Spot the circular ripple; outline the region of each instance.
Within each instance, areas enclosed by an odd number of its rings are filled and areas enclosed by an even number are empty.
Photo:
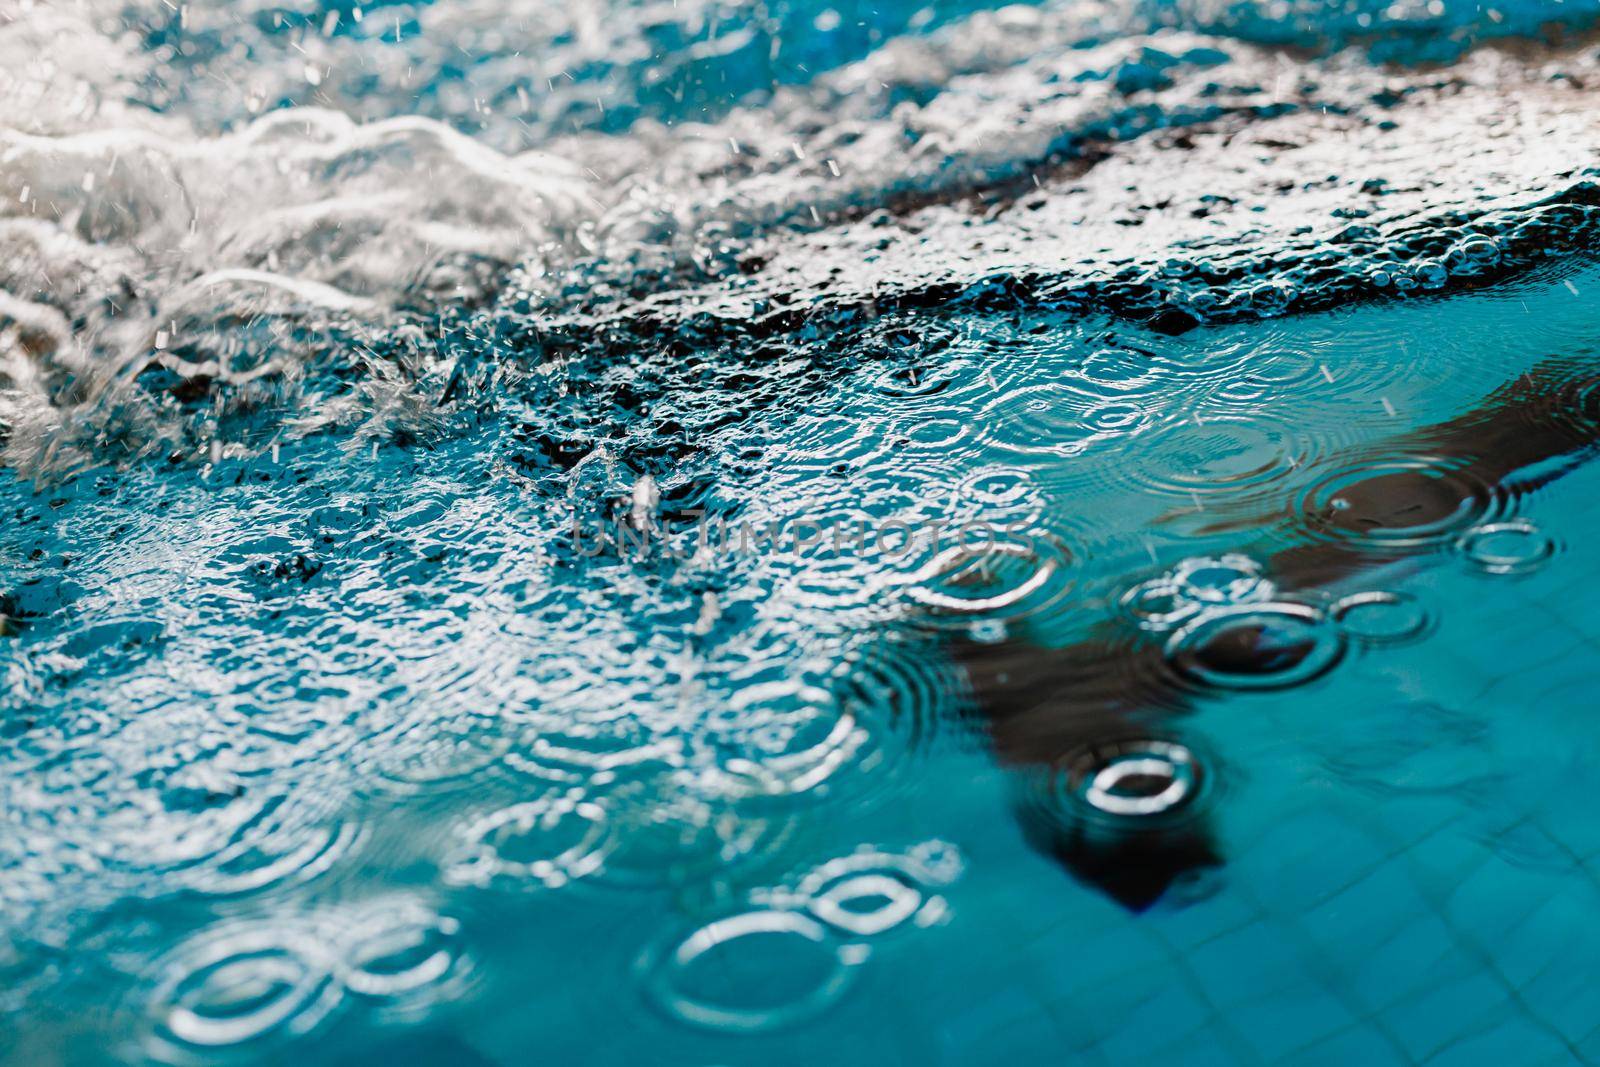
[[[1409,594],[1380,591],[1370,591],[1348,595],[1335,602],[1328,613],[1347,635],[1372,643],[1392,643],[1406,641],[1423,635],[1431,626],[1431,616],[1418,598]]]
[[[1144,395],[1157,390],[1171,379],[1174,373],[1172,364],[1150,352],[1122,345],[1112,345],[1094,349],[1083,360],[1079,368],[1079,375],[1085,388],[1100,395],[1111,394],[1122,396]]]
[[[333,818],[328,810],[337,806],[338,790],[307,787],[292,795],[244,786],[234,796],[193,787],[168,791],[168,806],[159,812],[138,810],[137,824],[118,829],[114,854],[105,849],[107,866],[114,865],[142,877],[160,878],[162,890],[178,887],[207,896],[229,896],[264,891],[290,883],[304,881],[323,873],[360,840],[361,827]]]
[[[922,453],[930,453],[943,458],[959,452],[971,452],[982,442],[978,437],[978,428],[957,409],[940,409],[921,412],[914,417],[909,417],[896,425],[896,439],[901,448],[910,448]]]
[[[925,366],[895,364],[882,367],[868,379],[871,389],[877,394],[894,402],[904,402],[906,406],[916,407],[925,398],[936,396],[949,390],[964,377],[965,367],[960,360],[940,360]]]
[[[1457,542],[1458,550],[1474,565],[1490,574],[1517,574],[1534,570],[1556,554],[1557,548],[1555,541],[1541,531],[1531,521],[1519,519],[1479,526],[1467,531]]]
[[[1120,599],[1119,603],[1126,614],[1142,629],[1158,632],[1169,631],[1200,611],[1199,605],[1183,595],[1181,588],[1168,575],[1132,586]]]
[[[1342,657],[1346,648],[1342,632],[1319,610],[1308,605],[1280,602],[1226,606],[1205,611],[1171,636],[1167,648],[1168,657],[1182,674],[1206,686],[1229,689],[1276,689],[1302,684],[1327,673]]]
[[[1055,538],[1037,533],[1017,535],[995,531],[993,535],[944,547],[904,580],[903,596],[925,610],[924,619],[933,623],[966,627],[979,618],[1009,621],[1037,614],[1065,597],[1072,587],[1071,574],[1076,564],[1076,555]]]
[[[1553,384],[1541,382],[1534,394],[1522,400],[1519,410],[1535,429],[1547,430],[1553,426],[1568,434],[1574,442],[1592,442],[1600,432],[1600,376],[1574,367],[1578,373]]]
[[[385,902],[380,906],[367,909],[368,914],[351,924],[351,929],[341,939],[344,946],[338,974],[351,993],[381,1005],[389,1013],[414,1014],[453,996],[468,970],[460,942],[460,925],[454,918],[438,914],[417,902]]]
[[[404,794],[481,784],[482,775],[498,766],[510,745],[500,718],[489,715],[467,714],[405,721],[375,740],[376,749],[370,763],[379,786],[388,792]]]
[[[180,948],[165,968],[151,1002],[157,1051],[164,1058],[193,1058],[226,1049],[261,1051],[310,1032],[339,1005],[343,988],[334,978],[332,957],[320,938],[283,923],[270,927],[214,932]]]
[[[881,640],[849,653],[841,686],[842,698],[858,710],[858,716],[879,740],[880,750],[891,743],[906,751],[925,751],[937,742],[943,726],[956,719],[957,676],[929,641],[897,637]],[[885,750],[862,762],[862,769],[881,785],[891,777],[899,782],[904,776],[884,773],[890,769],[882,765],[895,755]]]
[[[867,848],[817,868],[799,883],[797,892],[815,918],[848,935],[858,937],[876,936],[902,926],[910,919],[923,926],[936,921],[947,912],[942,898],[928,894],[928,889],[948,884],[960,875],[964,864],[958,851],[943,842],[928,842],[902,855]]]
[[[795,432],[787,438],[792,442],[782,460],[784,472],[845,474],[869,464],[872,459],[881,454],[884,444],[879,428],[870,421],[838,415],[830,415],[810,419],[794,428]]]
[[[362,836],[360,828],[349,824],[336,824],[297,828],[274,825],[258,833],[243,835],[206,864],[188,871],[183,880],[193,890],[213,897],[256,892],[273,886],[310,879],[324,872],[341,857],[349,853]]]
[[[1407,548],[1449,543],[1469,528],[1490,521],[1506,504],[1504,493],[1443,460],[1426,457],[1381,459],[1335,472],[1316,483],[1296,503],[1298,514],[1311,531],[1324,538],[1372,548]]]
[[[1041,505],[1038,488],[1029,472],[1022,467],[994,464],[971,471],[960,479],[955,488],[955,499],[958,504],[967,503],[975,504],[984,515],[997,509],[1010,510],[1021,508],[1032,511]]]
[[[519,804],[489,814],[466,826],[462,833],[466,843],[464,854],[446,869],[446,880],[462,885],[515,884],[556,888],[600,870],[613,843],[607,810],[575,793]]]
[[[981,425],[995,429],[997,446],[1018,453],[1069,456],[1080,455],[1097,442],[1134,436],[1151,422],[1151,412],[1132,400],[1122,399],[1093,400],[1063,382],[1018,386],[1001,393],[980,412]]]
[[[1281,397],[1303,383],[1316,380],[1320,375],[1317,359],[1308,352],[1295,348],[1251,352],[1237,372],[1228,375],[1216,395],[1217,402],[1244,405]]]
[[[1282,480],[1315,455],[1310,441],[1283,422],[1258,414],[1227,414],[1170,425],[1158,433],[1145,454],[1151,457],[1135,469],[1140,486],[1161,493],[1188,498],[1253,490]]]
[[[796,911],[765,910],[746,913],[715,921],[694,932],[658,958],[643,961],[645,986],[654,1001],[676,1020],[709,1029],[742,1033],[762,1032],[815,1017],[846,994],[868,953],[866,946],[840,943],[825,925],[810,916]]]
[[[1167,815],[1191,801],[1199,786],[1199,770],[1189,750],[1180,745],[1155,741],[1124,744],[1114,751],[1101,753],[1093,772],[1084,775],[1081,790],[1083,801],[1100,813],[1118,817],[1149,817]]]
[[[728,700],[734,731],[718,739],[739,753],[720,760],[721,770],[736,781],[730,787],[730,794],[788,795],[816,790],[867,747],[870,738],[851,710],[843,706],[830,689],[790,679],[740,687]]]
[[[829,925],[853,936],[871,936],[880,934],[900,925],[919,911],[923,903],[922,892],[901,876],[891,873],[864,873],[845,878],[813,897],[809,905],[813,915]]]
[[[670,764],[680,756],[681,744],[671,738],[653,738],[636,723],[630,721],[585,725],[552,713],[528,727],[526,739],[509,749],[504,758],[507,766],[540,782],[570,786],[607,785],[621,777],[636,777],[642,769]]]
[[[1213,557],[1194,557],[1182,561],[1166,574],[1132,587],[1120,598],[1122,609],[1143,629],[1159,632],[1169,631],[1209,607],[1220,605],[1257,603],[1269,600],[1277,593],[1274,584],[1265,577],[1261,565],[1248,556],[1231,553]]]
[[[1181,596],[1200,605],[1240,604],[1257,602],[1269,599],[1275,591],[1272,582],[1266,578],[1261,565],[1250,557],[1235,553],[1211,557],[1194,557],[1182,561],[1171,571],[1171,580]]]
[[[795,806],[784,799],[749,793],[743,780],[734,782],[734,793],[728,794],[730,779],[713,766],[710,770],[695,768],[664,770],[651,777],[630,781],[604,794],[612,830],[603,867],[595,876],[597,883],[626,888],[651,888],[702,884],[714,873],[720,875],[778,852],[792,839],[798,821]]]
[[[1211,776],[1204,761],[1189,746],[1162,737],[1130,736],[1089,745],[1064,757],[1051,773],[1037,777],[1028,802],[1046,819],[1066,826],[1099,826],[1113,832],[1167,829],[1195,819],[1211,789]]]

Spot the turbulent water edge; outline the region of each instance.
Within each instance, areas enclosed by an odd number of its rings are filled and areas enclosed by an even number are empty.
[[[10,113],[27,119],[5,135],[3,176],[8,446],[14,467],[40,471],[124,456],[248,454],[277,439],[343,421],[375,435],[427,433],[449,418],[432,404],[455,369],[454,330],[509,341],[502,362],[523,366],[541,358],[531,330],[588,335],[591,321],[634,317],[645,335],[709,315],[729,329],[796,330],[802,321],[864,306],[1096,306],[1168,329],[1479,283],[1564,247],[1583,247],[1593,221],[1593,48],[1514,54],[1486,48],[1441,71],[1377,71],[1359,46],[1321,60],[1189,30],[1110,37],[1105,27],[1138,22],[1141,13],[1073,7],[981,12],[930,36],[887,41],[866,57],[705,122],[688,104],[673,123],[642,119],[625,137],[519,124],[484,142],[403,110],[418,98],[397,86],[391,113],[363,126],[323,107],[274,111],[254,121],[249,92],[224,114],[144,111],[153,35],[99,35],[93,9],[18,9],[4,28]],[[302,17],[297,29],[264,31],[252,49],[292,43],[377,48],[380,40],[322,35]],[[472,99],[489,102],[536,81],[524,70],[479,63],[473,77],[503,79]],[[238,441],[226,425],[239,410],[271,412]],[[1235,23],[1177,9],[1162,16],[1211,28]],[[418,10],[421,17],[472,18],[454,7]],[[360,97],[368,110],[390,98],[368,86]],[[238,132],[207,134],[221,118]],[[228,15],[235,34],[253,23]],[[628,79],[605,90],[627,97]]]

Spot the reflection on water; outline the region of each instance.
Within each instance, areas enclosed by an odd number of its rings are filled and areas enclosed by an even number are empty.
[[[819,1061],[1559,1062],[1595,1059],[1593,829],[1591,554],[1597,307],[1593,5],[1059,4],[430,3],[170,5],[91,0],[0,8],[0,812],[0,1063]]]

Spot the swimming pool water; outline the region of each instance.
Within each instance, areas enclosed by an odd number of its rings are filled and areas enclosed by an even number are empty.
[[[1600,613],[1587,602],[1599,326],[1591,6],[1325,5],[474,5],[221,5],[203,10],[118,3],[6,10],[0,218],[4,539],[0,539],[0,1063],[658,1063],[1568,1063],[1597,1059],[1593,691]],[[1369,528],[1341,519],[1377,474],[1422,470],[1448,503],[1441,515]],[[1291,565],[1317,544],[1338,552],[1336,572],[1297,582]]]

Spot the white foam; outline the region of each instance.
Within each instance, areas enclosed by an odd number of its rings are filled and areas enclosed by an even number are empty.
[[[214,138],[184,136],[172,128],[120,125],[55,135],[0,129],[0,285],[11,295],[0,321],[14,323],[0,360],[36,359],[40,381],[69,372],[77,377],[76,399],[103,403],[105,391],[152,360],[194,376],[238,380],[229,367],[274,319],[313,329],[336,320],[374,329],[395,322],[399,311],[487,299],[511,264],[560,249],[578,223],[593,214],[589,181],[572,166],[546,153],[503,155],[433,121],[409,117],[362,125],[334,112],[304,108],[274,113],[232,134]],[[289,367],[300,356],[286,329],[275,332],[271,358],[253,357],[248,378]],[[70,336],[25,346],[18,340],[43,311],[17,312],[23,306],[54,311],[53,323],[71,322]],[[61,404],[63,396],[39,396],[39,402]]]
[[[404,395],[418,368],[386,367],[359,342],[419,325],[438,309],[489,301],[512,278],[559,305],[570,279],[553,268],[579,262],[600,282],[629,281],[645,267],[692,285],[770,238],[768,278],[797,292],[828,285],[881,237],[833,224],[880,208],[956,202],[973,191],[1065,168],[1082,142],[1116,146],[1187,121],[1252,121],[1282,93],[1304,109],[1361,109],[1384,80],[1362,61],[1305,61],[1243,43],[1172,30],[1137,36],[1107,32],[1136,23],[1131,2],[1060,3],[982,11],[937,31],[887,40],[864,58],[787,87],[767,87],[728,112],[698,123],[639,120],[623,135],[580,134],[551,141],[552,121],[524,119],[562,102],[578,81],[537,86],[535,73],[577,56],[642,77],[654,58],[652,36],[679,41],[671,61],[733,64],[749,41],[736,28],[697,37],[715,4],[618,8],[477,1],[396,9],[427,41],[426,48],[307,27],[276,35],[259,27],[282,13],[271,3],[183,11],[196,48],[234,49],[194,63],[123,28],[124,0],[80,0],[59,6],[0,0],[0,292],[0,365],[6,369],[9,462],[25,465],[45,438],[95,411],[115,410],[123,446],[137,453],[216,431],[213,417],[160,411],[128,383],[146,367],[162,367],[212,397],[215,416],[270,400],[302,429],[360,417],[361,403],[427,411],[426,397]],[[1037,234],[1014,215],[1004,226],[967,227],[947,217],[896,270],[902,277],[1005,268]],[[1054,230],[1095,226],[1110,209],[1056,189],[1042,218]],[[360,379],[336,397],[298,388],[331,345]],[[152,88],[182,73],[224,84],[156,113]],[[1124,242],[1171,246],[1180,231],[1156,214],[1139,233],[1099,226]],[[457,121],[474,108],[497,117],[478,138],[406,110],[423,107]],[[1307,191],[1286,208],[1291,230],[1328,209]],[[438,79],[463,49],[487,57],[463,79]],[[284,108],[232,125],[276,101],[313,97],[331,106]],[[1232,162],[1188,185],[1241,180]],[[419,343],[414,359],[447,363],[451,356]],[[599,74],[594,92],[617,93],[622,81]],[[211,451],[212,440],[187,441],[190,452]],[[519,57],[519,41],[550,51]],[[730,288],[705,303],[744,298]],[[1126,201],[1127,179],[1106,194]],[[538,151],[503,152],[515,140]]]

